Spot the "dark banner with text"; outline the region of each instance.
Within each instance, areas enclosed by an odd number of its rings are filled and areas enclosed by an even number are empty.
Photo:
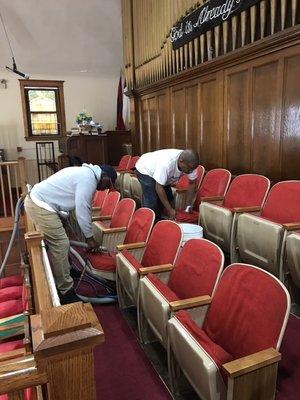
[[[171,28],[170,37],[173,46],[173,50],[177,49],[205,32],[229,19],[233,16],[260,2],[262,0],[210,0],[186,17],[181,20],[179,24]]]

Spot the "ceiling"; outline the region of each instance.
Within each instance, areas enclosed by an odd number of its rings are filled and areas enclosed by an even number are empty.
[[[121,13],[121,0],[0,0],[0,9],[12,47],[15,57],[18,69],[31,75],[35,74],[42,75],[75,75],[82,74],[94,76],[109,77],[113,72],[122,65],[122,36]],[[12,66],[10,50],[0,20],[0,71],[7,65]]]

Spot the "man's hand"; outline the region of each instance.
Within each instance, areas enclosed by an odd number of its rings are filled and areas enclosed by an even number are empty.
[[[98,244],[93,237],[89,238],[86,239],[88,247],[87,249],[88,251],[93,249],[99,246],[98,245]]]
[[[170,219],[175,219],[176,211],[172,208],[168,210],[168,212]]]

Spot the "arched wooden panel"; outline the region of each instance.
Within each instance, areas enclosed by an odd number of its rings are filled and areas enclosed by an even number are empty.
[[[226,166],[233,174],[250,171],[251,165],[251,146],[252,140],[251,136],[250,111],[250,104],[251,98],[249,89],[250,73],[247,67],[242,66],[227,70],[225,74],[225,99],[224,114],[225,118],[224,123],[224,132],[226,143],[226,151],[227,159]]]
[[[176,86],[171,89],[171,110],[172,126],[171,130],[172,134],[171,141],[171,145],[172,147],[181,149],[186,147],[186,133],[185,135],[186,127],[186,102],[185,87],[181,85],[180,86]]]
[[[170,119],[169,112],[170,108],[169,103],[169,90],[165,90],[157,95],[157,101],[158,123],[158,148],[169,148],[171,140],[170,123]]]
[[[282,179],[300,179],[300,131],[299,127],[300,115],[300,100],[299,96],[300,90],[300,54],[289,57],[285,59],[285,73],[283,101],[282,120]]]
[[[158,147],[158,135],[157,114],[157,100],[156,95],[155,97],[151,97],[148,99],[149,115],[149,121],[150,125],[149,130],[149,151],[153,151],[157,149]]]
[[[149,125],[148,104],[148,99],[144,99],[140,101],[140,127],[141,147],[141,154],[150,151],[149,140],[150,135],[149,132]]]
[[[201,163],[208,170],[222,165],[222,156],[223,136],[222,132],[223,122],[223,107],[222,103],[223,93],[222,80],[220,83],[220,76],[217,74],[208,76],[205,80],[200,80],[200,102],[201,134],[200,138],[201,140],[200,145]]]
[[[191,148],[196,150],[200,153],[200,144],[201,126],[201,122],[199,110],[200,106],[199,89],[199,83],[196,81],[190,83],[190,84],[186,89],[186,148]]]
[[[278,113],[280,113],[279,104],[281,97],[278,74],[279,62],[273,61],[268,63],[254,67],[253,74],[253,85],[252,89],[253,103],[252,119],[253,133],[253,137],[252,172],[259,173],[267,176],[272,179],[280,175],[280,128],[278,118]]]

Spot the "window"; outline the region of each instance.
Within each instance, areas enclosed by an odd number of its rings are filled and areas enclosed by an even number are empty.
[[[21,95],[22,101],[25,135],[26,140],[52,139],[58,139],[64,135],[66,130],[63,89],[63,81],[48,81],[26,80],[20,80]]]

